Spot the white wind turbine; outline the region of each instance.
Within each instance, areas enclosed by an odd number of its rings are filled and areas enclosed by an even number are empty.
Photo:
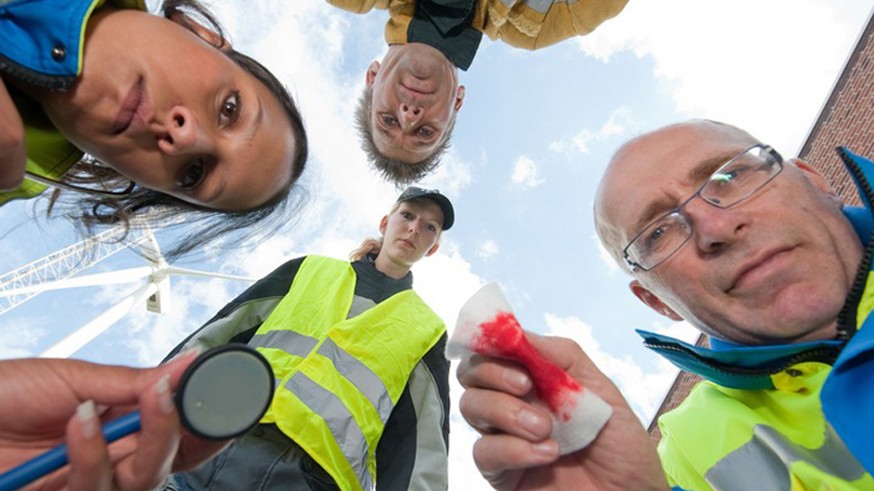
[[[0,316],[45,291],[119,284],[141,283],[140,287],[43,352],[40,357],[66,358],[85,346],[123,317],[132,307],[145,301],[148,310],[160,314],[167,310],[170,300],[170,275],[181,275],[239,280],[253,282],[253,278],[175,267],[164,260],[151,228],[147,225],[148,217],[132,221],[128,233],[120,226],[102,232],[0,276]],[[133,249],[144,259],[145,266],[87,275],[79,274],[101,261],[124,249]]]

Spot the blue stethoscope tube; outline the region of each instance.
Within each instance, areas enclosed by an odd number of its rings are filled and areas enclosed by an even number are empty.
[[[53,449],[38,456],[0,475],[0,491],[12,491],[28,484],[68,464],[67,445],[61,444]],[[140,430],[141,421],[139,411],[134,411],[109,422],[104,425],[102,431],[107,444]]]
[[[274,376],[268,361],[253,348],[237,343],[230,343],[209,350],[201,354],[183,373],[174,397],[182,425],[195,436],[209,440],[223,440],[237,437],[255,426],[268,408],[274,389]],[[67,445],[63,444],[0,475],[0,491],[11,491],[24,486],[68,464]],[[107,444],[140,430],[141,426],[140,411],[135,411],[102,425],[102,431]]]

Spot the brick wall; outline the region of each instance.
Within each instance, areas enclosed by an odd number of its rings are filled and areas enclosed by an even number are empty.
[[[845,146],[856,153],[871,158],[874,154],[874,16],[868,23],[837,82],[817,119],[813,124],[809,135],[799,154],[799,158],[810,163],[826,176],[836,191],[849,203],[858,204],[859,200],[855,188],[834,149],[839,145]],[[656,442],[662,438],[657,425],[658,416],[678,406],[700,378],[683,372],[675,380],[648,428],[649,436]],[[706,337],[700,336],[697,345],[707,342]]]
[[[858,203],[858,197],[849,176],[843,167],[834,149],[837,145],[844,145],[856,153],[869,157],[874,156],[874,59],[874,22],[870,19],[858,42],[822,111],[812,128],[807,140],[800,152],[799,158],[808,162],[825,174],[837,192],[849,203]]]

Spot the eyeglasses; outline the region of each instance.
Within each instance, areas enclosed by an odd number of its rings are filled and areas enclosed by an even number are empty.
[[[83,187],[50,179],[28,171],[25,171],[26,178],[44,185],[75,192],[84,193],[106,198],[116,198],[128,196],[132,193],[136,185],[132,180],[125,189],[118,191],[102,190]]]
[[[652,222],[632,239],[623,251],[625,262],[634,270],[649,271],[668,259],[687,242],[693,233],[692,223],[683,211],[684,207],[697,196],[713,206],[724,209],[735,205],[752,196],[778,175],[783,169],[783,158],[769,145],[757,144],[731,158],[706,179],[696,192],[674,209]]]

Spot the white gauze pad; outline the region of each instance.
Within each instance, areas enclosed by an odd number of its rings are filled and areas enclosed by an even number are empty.
[[[612,414],[612,408],[606,403],[552,362],[542,357],[527,340],[521,327],[497,284],[491,283],[482,288],[466,302],[460,311],[456,325],[446,349],[447,357],[457,359],[467,357],[474,353],[514,360],[526,367],[533,380],[536,398],[533,402],[550,410],[553,421],[552,438],[559,443],[562,455],[581,449],[593,441]]]

